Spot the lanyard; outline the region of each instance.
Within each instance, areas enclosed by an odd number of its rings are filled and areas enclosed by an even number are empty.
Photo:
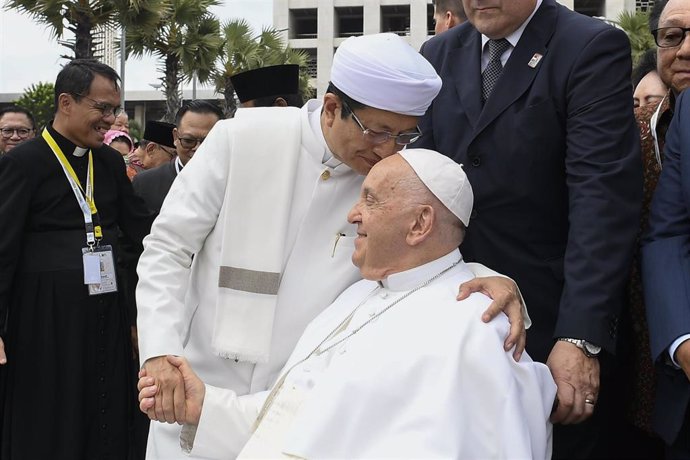
[[[91,150],[89,150],[88,166],[85,192],[75,172],[60,148],[47,129],[43,129],[42,136],[46,141],[58,160],[73,191],[84,217],[87,244],[92,251],[94,246],[102,237],[102,233],[100,225],[93,226],[93,215],[97,214],[97,210],[93,194],[94,183],[93,164],[93,156]]]

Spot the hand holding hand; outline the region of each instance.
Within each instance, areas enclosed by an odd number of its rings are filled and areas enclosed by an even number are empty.
[[[599,392],[599,362],[597,358],[589,358],[574,344],[558,340],[554,346],[547,361],[548,366],[557,385],[557,396],[559,403],[556,412],[552,414],[551,419],[552,423],[570,424],[579,423],[590,417],[594,411]]]
[[[183,419],[185,407],[184,394],[184,384],[182,375],[178,368],[169,363],[165,355],[149,359],[142,365],[146,376],[153,378],[157,389],[155,399],[155,405],[147,410],[146,412],[150,419],[169,423],[173,423],[179,419]]]
[[[476,278],[466,282],[460,286],[457,300],[463,300],[474,292],[480,292],[490,297],[493,301],[482,315],[482,321],[488,322],[499,314],[503,312],[508,316],[510,324],[510,332],[504,343],[504,348],[507,352],[514,346],[513,358],[518,362],[526,346],[526,335],[525,322],[523,316],[523,306],[517,285],[509,278],[498,276]]]
[[[183,415],[179,415],[176,411],[176,422],[182,424],[198,425],[205,395],[205,385],[193,371],[187,361],[183,358],[169,355],[166,358],[169,363],[178,369],[183,377],[184,385],[184,408]],[[150,414],[150,410],[155,407],[158,388],[154,378],[147,376],[145,368],[139,372],[139,381],[137,387],[139,391],[140,410],[145,413]]]

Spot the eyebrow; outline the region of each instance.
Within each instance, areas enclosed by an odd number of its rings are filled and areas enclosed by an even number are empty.
[[[685,21],[675,18],[671,18],[669,19],[665,19],[663,22],[663,26],[660,20],[658,27],[658,28],[671,27],[685,27]]]

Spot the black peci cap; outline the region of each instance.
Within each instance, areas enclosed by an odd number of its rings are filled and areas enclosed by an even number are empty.
[[[148,121],[147,120],[143,137],[146,141],[153,142],[171,148],[175,148],[173,134],[174,124],[158,121]]]
[[[236,74],[230,77],[236,93],[241,103],[256,99],[272,96],[277,96],[293,94],[298,94],[299,90],[299,66],[295,64],[288,64],[259,68]]]

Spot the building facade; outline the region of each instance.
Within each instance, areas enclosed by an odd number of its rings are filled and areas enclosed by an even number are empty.
[[[384,32],[393,32],[406,38],[413,47],[417,49],[433,34],[433,6],[431,0],[273,0],[273,27],[282,32],[284,37],[292,48],[304,50],[309,56],[309,70],[319,97],[325,92],[328,84],[334,51],[347,37]],[[558,0],[563,4],[583,14],[614,19],[624,10],[633,11],[639,5],[643,10],[654,0]]]
[[[119,63],[118,58],[119,54],[116,49],[116,39],[119,35],[119,27],[115,28],[112,24],[105,26],[99,26],[94,33],[94,55],[103,63],[114,69],[119,69]]]

